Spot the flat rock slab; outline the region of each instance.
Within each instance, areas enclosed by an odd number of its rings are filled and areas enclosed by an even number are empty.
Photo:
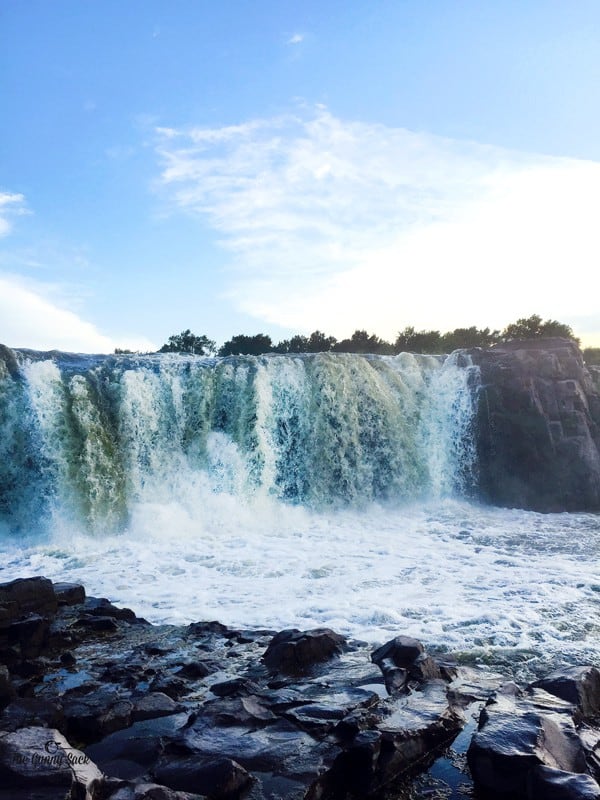
[[[221,754],[236,760],[250,772],[258,771],[303,780],[306,786],[319,775],[326,765],[332,763],[338,752],[338,748],[333,744],[322,743],[287,720],[278,720],[267,727],[258,729],[250,727],[213,727],[203,719],[185,731],[179,741],[190,752],[200,756],[214,758]]]
[[[503,797],[530,799],[539,797],[545,800],[554,797],[566,800],[587,796],[591,790],[600,792],[600,787],[589,773],[585,744],[578,731],[574,720],[581,717],[577,706],[546,692],[537,682],[524,693],[512,687],[492,698],[481,712],[478,730],[473,737],[467,755],[470,768],[476,784]]]
[[[546,800],[600,800],[600,787],[596,781],[587,774],[575,774],[544,766],[539,766],[533,770],[529,778],[527,789],[529,798],[542,798]]]
[[[123,779],[137,778],[147,773],[163,753],[165,742],[177,738],[188,721],[188,715],[183,712],[172,716],[156,718],[135,723],[129,727],[104,737],[101,741],[90,745],[84,751],[106,774]]]
[[[72,747],[65,737],[58,730],[40,727],[26,727],[13,732],[0,734],[0,777],[4,788],[13,787],[18,790],[57,786],[69,788],[75,783],[85,786],[90,780],[101,777],[100,771],[84,753]]]
[[[211,759],[203,759],[195,755],[181,758],[171,757],[158,762],[153,771],[157,782],[175,790],[180,790],[208,795],[214,800],[232,800],[240,796],[243,790],[249,787],[252,782],[252,776],[234,760],[223,757]]]
[[[182,706],[174,701],[171,697],[161,692],[150,692],[136,701],[132,713],[132,721],[139,721],[158,717],[169,716],[183,710]]]
[[[205,796],[194,793],[173,790],[157,784],[146,781],[140,782],[127,781],[119,779],[105,777],[94,781],[88,788],[88,796],[85,800],[206,800]]]

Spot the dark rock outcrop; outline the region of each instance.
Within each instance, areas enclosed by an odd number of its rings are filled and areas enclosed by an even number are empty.
[[[0,665],[0,709],[1,709],[8,705],[15,695],[15,691],[12,685],[8,669],[4,666]]]
[[[582,354],[574,342],[564,339],[541,339],[511,342],[488,349],[475,349],[467,351],[474,364],[480,367],[481,383],[479,391],[477,436],[479,471],[479,494],[483,500],[498,505],[546,511],[600,510],[600,391],[583,362]]]
[[[65,737],[57,730],[41,727],[26,727],[12,732],[0,732],[0,786],[4,789],[12,792],[14,797],[25,797],[39,789],[51,789],[57,787],[65,798],[68,792],[72,792],[71,797],[84,796],[87,782],[101,777],[101,773],[85,754],[71,746]]]
[[[374,796],[403,781],[412,769],[423,769],[464,725],[461,703],[419,641],[399,636],[372,655],[379,664],[382,653],[397,668],[405,668],[408,678],[401,691],[387,692],[367,644],[349,641],[332,630],[238,631],[217,623],[199,623],[185,627],[139,625],[133,612],[116,607],[106,599],[86,598],[83,587],[61,585],[55,590],[50,582],[37,579],[0,588],[1,596],[21,599],[12,607],[5,649],[12,654],[0,675],[4,710],[0,716],[0,741],[29,748],[28,737],[58,736],[64,748],[83,748],[95,780],[86,790],[89,798],[111,800],[161,798],[168,800],[206,796],[219,800],[290,798],[335,799],[344,796]],[[70,791],[79,797],[84,785],[63,766],[22,777],[48,798]],[[12,652],[17,629],[22,633],[21,652]],[[6,780],[16,785],[19,775],[6,772]]]
[[[7,629],[18,623],[25,636],[23,653],[6,639],[0,653],[6,664],[0,672],[0,800],[21,796],[45,800],[199,800],[363,800],[405,795],[415,774],[425,772],[459,736],[467,746],[471,716],[500,684],[500,677],[431,657],[417,639],[399,635],[375,650],[327,630],[270,632],[232,629],[217,623],[199,623],[186,627],[136,624],[136,617],[104,600],[85,598],[80,589],[55,591],[62,600],[55,605],[46,583],[33,579],[41,591],[36,602],[28,600],[16,609]],[[508,683],[484,707],[467,757],[481,797],[502,796],[525,800],[600,800],[600,673],[595,667],[578,667],[557,672],[522,689]],[[1,592],[31,598],[34,585],[16,584]],[[112,622],[110,631],[80,624],[82,618]],[[38,620],[44,620],[44,636],[37,640]],[[35,645],[39,654],[27,658],[25,651]],[[173,687],[172,695],[156,686]]]
[[[59,583],[54,583],[53,587],[59,605],[77,605],[85,602],[85,589],[82,584],[61,582]]]
[[[600,669],[589,666],[564,669],[532,684],[533,688],[539,688],[576,706],[585,718],[600,716]]]
[[[252,782],[252,776],[234,760],[229,758],[201,758],[196,755],[184,757],[178,757],[167,756],[156,765],[154,772],[157,781],[173,789],[197,793],[209,796],[215,800],[233,800],[239,797]]]
[[[410,680],[420,682],[431,679],[441,678],[441,670],[434,660],[426,654],[423,645],[417,640],[411,637],[399,636],[374,651],[371,656],[372,661],[380,667],[384,676],[386,688],[390,694],[405,690]]]
[[[263,657],[266,666],[272,673],[279,672],[293,675],[305,672],[311,667],[341,653],[346,645],[345,638],[329,629],[317,629],[306,631],[300,631],[295,628],[278,632],[271,641]]]
[[[16,619],[26,614],[32,613],[45,614],[52,614],[56,612],[58,603],[52,582],[44,577],[34,577],[30,578],[18,579],[0,585],[0,609],[2,609],[2,620],[8,620]]]
[[[594,727],[597,710],[590,685],[597,671],[590,668],[577,668],[531,684],[522,692],[512,683],[490,698],[480,715],[479,728],[472,740],[468,752],[468,762],[476,784],[496,796],[526,800],[546,799],[571,800],[599,800],[600,792],[598,763],[595,759],[595,749],[600,741],[600,730]]]

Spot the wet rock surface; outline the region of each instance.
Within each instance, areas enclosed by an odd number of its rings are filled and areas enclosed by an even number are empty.
[[[478,411],[478,430],[479,492],[482,499],[492,504],[546,511],[600,510],[600,385],[595,372],[586,369],[581,352],[573,341],[565,339],[541,339],[509,342],[492,348],[467,350],[472,361],[480,367],[481,377]]]
[[[531,800],[547,798],[600,798],[598,747],[600,743],[600,718],[595,707],[587,702],[586,692],[576,692],[596,680],[595,670],[583,666],[531,684],[522,691],[512,683],[503,687],[490,698],[481,712],[478,730],[473,737],[468,752],[468,763],[476,783],[496,796]]]
[[[599,798],[600,758],[600,673],[594,667],[578,667],[548,676],[522,689],[488,672],[432,658],[418,640],[399,635],[377,649],[327,630],[239,631],[211,621],[185,626],[151,626],[105,599],[88,598],[80,585],[53,585],[43,578],[0,585],[0,598],[8,610],[0,654],[0,799],[177,800],[206,797],[215,800],[321,799],[449,797],[428,789],[419,794],[415,776],[433,774],[455,739],[467,754],[479,798]],[[465,756],[454,755],[467,792],[452,797],[474,796]],[[110,625],[87,624],[91,620],[110,620]],[[481,711],[478,731],[473,719]]]

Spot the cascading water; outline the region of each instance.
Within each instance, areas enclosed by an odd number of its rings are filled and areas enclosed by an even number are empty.
[[[373,500],[404,500],[466,492],[475,466],[472,433],[474,367],[461,367],[452,359],[402,354],[396,357],[329,354],[204,359],[188,356],[102,357],[65,357],[15,351],[12,372],[5,367],[0,383],[3,458],[0,479],[2,521],[9,530],[68,522],[94,532],[113,531],[126,525],[134,505],[147,499],[169,501],[194,488],[246,497],[261,494],[313,508],[359,506]]]
[[[593,663],[600,657],[599,597],[600,517],[592,514],[544,514],[483,506],[470,498],[478,481],[474,433],[479,374],[461,351],[446,358],[402,354],[396,357],[331,354],[204,359],[191,356],[75,356],[0,349],[0,535],[0,581],[36,574],[84,583],[89,592],[128,605],[153,622],[184,622],[213,618],[232,625],[273,628],[326,626],[380,644],[400,632],[418,637],[430,644],[513,661],[517,670],[566,662]]]

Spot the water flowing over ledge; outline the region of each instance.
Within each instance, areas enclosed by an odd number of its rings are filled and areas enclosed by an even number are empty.
[[[2,458],[0,465],[2,523],[11,530],[70,523],[87,530],[104,533],[124,528],[137,505],[148,501],[196,503],[199,514],[212,493],[224,493],[241,499],[262,496],[314,508],[360,506],[373,501],[399,501],[473,493],[476,458],[473,421],[478,368],[458,364],[459,359],[405,354],[396,357],[331,354],[204,359],[190,356],[92,357],[13,351],[11,361],[0,362],[0,386]]]
[[[481,505],[481,500],[524,507],[594,509],[598,494],[597,447],[600,398],[573,345],[560,340],[553,346],[457,353],[450,357],[333,355],[242,357],[212,360],[189,356],[99,357],[0,350],[0,538],[0,580],[43,573],[56,580],[82,581],[94,592],[131,606],[155,623],[217,618],[231,625],[305,628],[325,625],[375,643],[401,631],[454,650],[475,650],[487,658],[549,662],[595,660],[600,653],[597,613],[600,518],[594,513],[546,514]]]

